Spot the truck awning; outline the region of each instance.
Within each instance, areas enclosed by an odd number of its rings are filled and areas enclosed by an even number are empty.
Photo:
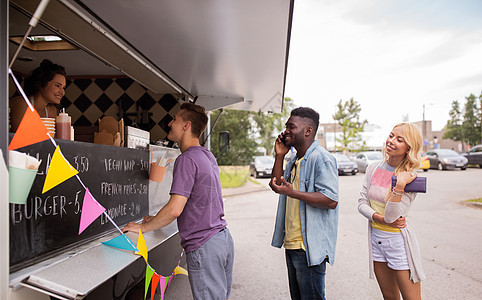
[[[170,1],[166,0],[113,1],[103,0],[51,0],[38,26],[34,29],[33,34],[55,33],[77,46],[82,50],[37,52],[22,50],[20,56],[32,57],[35,63],[16,61],[13,69],[27,74],[45,57],[67,67],[69,76],[116,75],[125,74],[157,93],[161,94],[170,93],[193,100],[211,110],[224,107],[255,111],[281,112],[284,92],[294,0],[243,0],[209,0],[205,1],[187,0]],[[23,21],[23,25],[11,26],[10,36],[24,35],[30,14],[35,10],[38,0],[11,0],[12,5],[10,20],[15,23]],[[16,45],[10,44],[14,50]]]

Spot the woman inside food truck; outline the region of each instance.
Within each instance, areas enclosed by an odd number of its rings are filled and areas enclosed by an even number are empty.
[[[44,59],[38,67],[25,79],[24,86],[25,93],[31,103],[42,118],[54,118],[58,115],[58,111],[57,107],[65,93],[66,79],[66,73],[64,67],[53,63],[50,60]],[[22,96],[20,96],[10,99],[10,123],[11,127],[10,131],[15,132],[19,125],[27,108],[27,105]]]

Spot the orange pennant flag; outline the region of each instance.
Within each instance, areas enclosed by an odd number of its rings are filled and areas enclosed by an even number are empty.
[[[9,150],[13,150],[33,144],[49,139],[48,135],[49,131],[42,121],[39,115],[35,109],[31,110],[28,106],[26,111],[13,138],[9,145]]]
[[[57,146],[55,151],[52,157],[46,177],[43,188],[42,193],[44,193],[49,190],[79,173],[74,167],[73,168],[70,164],[64,157],[61,152],[59,146]]]
[[[151,300],[155,299],[154,298],[155,292],[159,283],[161,276],[156,273],[154,273],[152,277],[151,288]]]

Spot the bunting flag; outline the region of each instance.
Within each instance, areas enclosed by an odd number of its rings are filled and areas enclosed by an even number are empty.
[[[52,157],[43,187],[42,194],[79,173],[74,167],[73,168],[70,164],[64,157],[61,152],[59,146],[57,146],[55,151]]]
[[[145,294],[144,299],[146,299],[147,291],[153,275],[155,273],[154,269],[151,268],[149,264],[147,264],[146,271],[145,289]]]
[[[155,299],[154,298],[155,292],[159,283],[161,276],[156,273],[154,273],[152,277],[151,286],[151,300]],[[162,300],[162,297],[161,298]]]
[[[50,139],[56,148],[51,160],[44,184],[42,194],[46,192],[79,173],[64,157],[59,147],[50,136],[48,129],[42,121],[37,111],[31,106],[14,76],[13,79],[27,102],[28,106],[16,132],[9,145],[9,150],[13,150]],[[101,243],[105,245],[124,250],[133,251],[144,258],[147,264],[146,269],[145,289],[144,300],[146,298],[149,285],[151,285],[151,300],[153,300],[158,285],[160,286],[161,300],[164,299],[165,292],[175,275],[180,274],[188,276],[188,271],[181,267],[180,264],[184,250],[181,254],[178,264],[170,276],[165,277],[158,274],[155,271],[148,263],[148,253],[146,243],[141,230],[139,230],[139,235],[136,248],[130,239],[123,233],[121,235],[107,241]],[[106,210],[93,196],[77,175],[78,180],[86,190],[84,196],[80,219],[79,230],[79,235]],[[112,219],[106,214],[108,218],[119,231],[121,231]],[[13,76],[11,70],[8,72]]]
[[[137,247],[138,251],[134,254],[137,254],[143,256],[147,264],[148,256],[147,247],[141,230],[139,230],[139,235],[137,243]]]
[[[177,275],[179,274],[188,276],[188,271],[178,265],[174,270],[174,274]]]
[[[48,130],[42,121],[39,115],[35,109],[31,110],[28,106],[26,111],[13,138],[9,145],[9,150],[13,150],[33,144],[49,139]]]
[[[108,241],[102,242],[102,244],[116,248],[132,251],[138,251],[138,250],[134,245],[132,241],[124,234],[122,234]]]
[[[92,196],[88,188],[87,187],[85,193],[82,207],[81,214],[79,229],[79,235],[95,220],[106,210],[103,206],[99,204],[97,200]]]
[[[164,298],[165,289],[167,288],[166,286],[167,280],[169,277],[166,278],[166,277],[161,276],[160,281],[160,286],[161,300],[165,299]]]

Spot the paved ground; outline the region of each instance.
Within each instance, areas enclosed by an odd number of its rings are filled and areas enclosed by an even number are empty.
[[[428,278],[422,284],[422,299],[479,299],[482,294],[482,235],[481,231],[482,209],[459,204],[461,201],[482,196],[482,169],[469,169],[465,171],[442,171],[432,170],[418,175],[428,177],[428,193],[424,195],[420,194],[412,207],[408,221],[415,230],[420,243],[424,268]],[[289,295],[284,255],[284,251],[270,246],[278,197],[267,187],[268,179],[258,179],[259,185],[249,182],[241,188],[224,190],[226,218],[235,241],[235,264],[233,290],[231,299],[289,299]],[[375,280],[368,280],[367,222],[357,211],[357,200],[364,174],[340,177],[340,188],[341,194],[338,239],[335,267],[327,266],[327,287],[326,291],[328,299],[382,299]],[[187,279],[181,277],[175,279],[174,285],[169,288],[166,299],[191,299]]]

